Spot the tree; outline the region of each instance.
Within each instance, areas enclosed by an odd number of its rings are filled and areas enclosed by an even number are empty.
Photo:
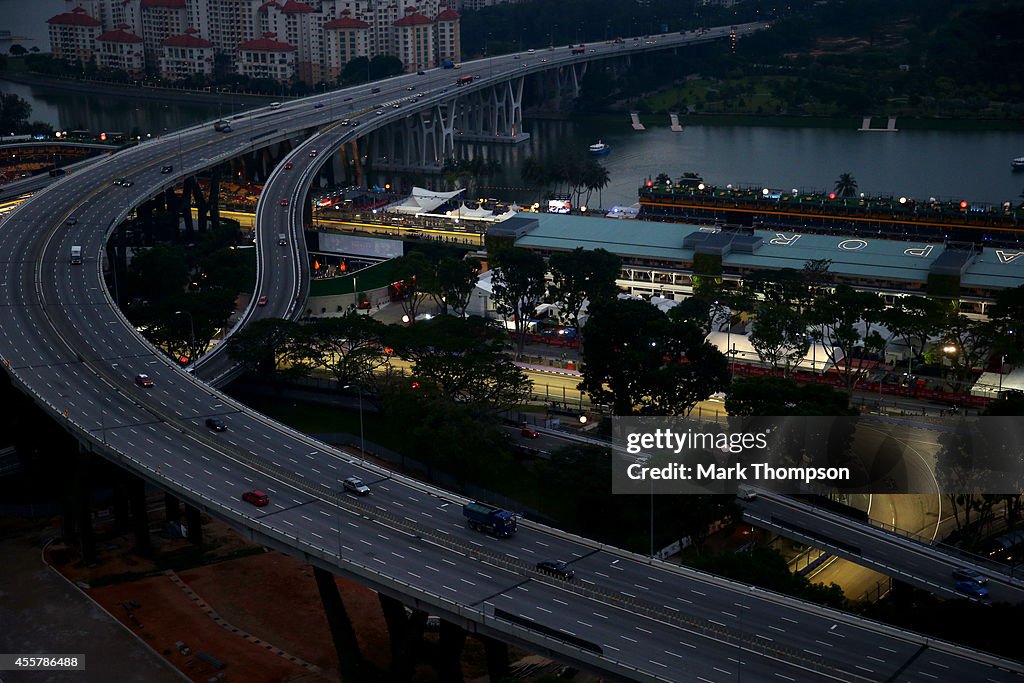
[[[953,352],[945,356],[952,365],[952,373],[955,380],[965,381],[971,377],[974,368],[982,367],[994,349],[1003,348],[1008,344],[1007,337],[1011,337],[997,320],[981,321],[970,318],[955,311],[949,311],[942,328],[943,346],[950,346]]]
[[[489,413],[514,407],[529,397],[532,385],[520,368],[505,354],[509,342],[502,330],[491,321],[478,316],[463,319],[446,316],[441,316],[409,328],[394,328],[388,338],[398,356],[413,362],[413,372],[421,393],[436,395],[445,401],[467,405],[472,412]]]
[[[807,354],[810,344],[806,318],[787,304],[765,303],[757,307],[755,321],[749,336],[749,340],[761,360],[775,369],[783,368],[783,375],[788,375],[793,367],[799,364]]]
[[[613,298],[619,292],[615,282],[621,271],[621,258],[603,249],[584,250],[581,246],[570,252],[560,252],[550,255],[549,265],[553,282],[551,294],[552,300],[560,309],[567,324],[577,327],[580,311],[587,300],[594,301]]]
[[[946,318],[946,307],[936,300],[915,296],[897,298],[891,306],[881,311],[879,322],[889,330],[893,337],[901,340],[910,352],[909,364],[916,360],[921,361],[929,339],[940,331]]]
[[[593,303],[584,329],[583,360],[583,380],[579,386],[597,402],[611,403],[616,414],[629,415],[634,413],[678,415],[687,414],[697,402],[724,388],[728,382],[728,365],[724,355],[704,340],[704,332],[695,324],[672,320],[658,309],[643,301],[611,299]]]
[[[1006,362],[1016,366],[1024,363],[1024,299],[1024,284],[1013,289],[1002,290],[997,296],[995,303],[990,311],[990,318],[996,334],[997,343],[995,347],[995,351],[1006,357]]]
[[[650,371],[647,380],[649,387],[642,412],[652,415],[688,415],[697,403],[728,387],[730,379],[727,357],[706,340],[698,327],[669,321],[667,335],[667,357],[663,357],[661,366]]]
[[[874,293],[857,291],[846,285],[840,285],[831,293],[823,293],[815,298],[807,315],[814,340],[822,343],[827,358],[844,379],[848,392],[852,393],[857,381],[867,374],[867,370],[857,357],[859,349],[864,352],[881,351],[884,347],[884,341],[877,331],[872,331],[873,324],[879,320],[882,308],[882,299]]]
[[[179,246],[159,245],[143,251],[136,253],[128,268],[128,287],[133,297],[139,297],[153,303],[183,292],[189,278],[189,265],[183,249]]]
[[[735,378],[732,384],[725,402],[726,411],[731,415],[745,416],[852,416],[857,414],[857,410],[850,407],[849,395],[825,385],[799,385],[790,379],[774,377]]]
[[[241,363],[250,370],[263,374],[276,374],[282,363],[294,360],[294,343],[298,333],[298,324],[288,320],[268,318],[254,321],[231,336],[228,348],[228,354],[232,359]],[[291,368],[301,367],[292,363]]]
[[[835,193],[842,197],[850,197],[854,196],[858,188],[858,184],[852,173],[846,172],[840,175],[835,184],[834,189]]]
[[[658,341],[662,339],[667,317],[655,307],[644,301],[614,299],[609,301],[596,302],[590,307],[588,320],[583,330],[585,340],[582,347],[583,377],[580,387],[598,402],[611,404],[616,415],[631,415],[649,393],[648,381],[653,371],[661,366],[663,350],[658,348]]]
[[[395,272],[398,279],[396,284],[392,286],[392,293],[399,301],[400,305],[410,324],[415,323],[419,310],[431,291],[436,291],[435,272],[434,265],[426,255],[417,251],[413,251],[393,261]]]
[[[431,295],[444,314],[450,308],[458,314],[464,316],[481,270],[482,264],[480,260],[472,257],[461,259],[445,256],[437,264]]]
[[[12,93],[0,93],[0,131],[7,133],[23,130],[28,124],[28,119],[31,113],[31,106],[28,101]]]
[[[28,53],[28,50],[19,44],[12,44],[9,49],[9,54],[13,56],[22,56]]]
[[[525,249],[513,247],[501,250],[494,256],[497,268],[492,280],[493,287],[492,300],[496,308],[506,319],[513,318],[517,342],[516,353],[517,357],[522,356],[529,319],[544,297],[546,286],[545,279],[546,267],[542,256]]]
[[[376,372],[387,366],[390,360],[381,341],[385,333],[384,325],[374,318],[351,311],[339,317],[315,318],[299,325],[295,343],[294,359],[296,363],[325,370],[333,376],[339,385],[352,384],[367,387],[376,386]]]

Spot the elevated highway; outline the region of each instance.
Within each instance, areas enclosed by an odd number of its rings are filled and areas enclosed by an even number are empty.
[[[473,631],[525,646],[615,678],[635,681],[814,680],[1023,680],[1024,668],[1016,663],[629,553],[527,521],[513,538],[497,540],[466,529],[460,513],[461,498],[380,469],[269,420],[181,370],[150,346],[116,308],[103,276],[104,242],[131,207],[174,183],[176,179],[278,139],[319,128],[344,114],[365,124],[328,130],[338,142],[406,114],[399,108],[375,115],[374,100],[406,90],[406,83],[439,81],[438,70],[424,76],[402,76],[381,85],[381,94],[364,86],[239,117],[226,135],[205,124],[128,150],[62,179],[17,207],[0,229],[0,362],[12,381],[82,445],[230,525],[252,541],[284,551]],[[284,251],[274,242],[283,220],[259,229],[261,286],[276,303],[265,314],[294,315],[302,277],[300,240],[292,239]],[[286,212],[272,201],[277,188],[297,199],[315,161],[289,170],[297,182],[273,182],[260,210]],[[560,581],[536,572],[536,561],[566,559],[577,572],[574,582]],[[519,59],[500,66],[487,62],[464,65],[461,73],[499,78],[520,68]],[[360,475],[374,491],[367,499],[342,493],[340,479]],[[258,509],[240,500],[240,493],[253,487],[270,493],[270,505]],[[228,430],[214,433],[204,425],[208,417],[224,419]],[[132,378],[143,371],[155,380],[155,387],[139,387]],[[71,245],[83,246],[83,263],[70,263]],[[134,179],[130,188],[111,184],[120,176]],[[210,370],[215,382],[226,375]]]

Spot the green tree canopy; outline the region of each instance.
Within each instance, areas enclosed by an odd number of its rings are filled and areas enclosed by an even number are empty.
[[[585,301],[599,301],[613,298],[619,290],[615,283],[621,269],[621,258],[603,249],[585,250],[578,246],[574,251],[553,253],[549,259],[549,265],[553,282],[551,294],[552,301],[558,305],[567,324],[577,326],[580,311]]]

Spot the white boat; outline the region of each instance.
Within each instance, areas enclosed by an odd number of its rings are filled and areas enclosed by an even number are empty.
[[[593,154],[605,154],[611,151],[611,146],[603,141],[599,140],[598,142],[589,146],[589,151]]]
[[[1024,157],[1019,157],[1012,160],[1011,165],[1014,170],[1024,170]]]

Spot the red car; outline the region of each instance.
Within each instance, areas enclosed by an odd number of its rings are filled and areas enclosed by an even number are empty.
[[[281,206],[287,206],[289,205],[289,201],[286,197],[285,199],[281,199],[279,203],[280,203]]]
[[[527,424],[523,424],[521,430],[521,435],[525,437],[536,438],[540,435],[538,431]]]
[[[141,387],[150,388],[154,386],[154,380],[146,374],[139,374],[135,376],[135,383]]]
[[[284,165],[284,169],[286,170],[290,170],[293,168],[293,164],[292,162],[288,162]]]
[[[243,493],[242,500],[258,507],[262,507],[269,504],[269,495],[258,490],[253,490]]]
[[[265,295],[261,295],[263,296],[260,296],[257,302],[258,307],[259,306],[265,306],[267,303],[267,296]]]

